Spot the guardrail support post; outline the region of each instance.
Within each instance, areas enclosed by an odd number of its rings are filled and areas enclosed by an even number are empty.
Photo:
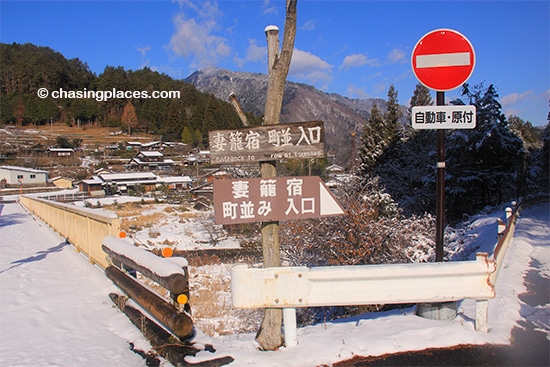
[[[488,300],[476,300],[476,304],[475,308],[476,312],[475,329],[479,331],[486,332],[488,332]]]
[[[513,213],[513,209],[510,207],[506,207],[505,210],[505,214],[506,212],[505,216],[508,221],[511,216],[512,218]]]
[[[297,346],[297,336],[296,313],[296,308],[283,308],[283,316],[284,336],[285,344],[286,348],[291,348]]]

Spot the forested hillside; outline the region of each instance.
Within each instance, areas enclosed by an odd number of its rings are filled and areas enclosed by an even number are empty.
[[[240,121],[232,106],[208,94],[199,92],[194,86],[181,80],[175,80],[168,76],[146,68],[135,71],[125,70],[121,67],[106,66],[103,72],[98,76],[91,72],[86,63],[78,59],[67,60],[63,55],[47,47],[40,47],[30,44],[17,44],[0,44],[0,125],[15,124],[20,126],[29,125],[40,125],[52,122],[63,122],[67,124],[84,124],[97,123],[103,126],[119,127],[124,130],[138,130],[152,133],[159,136],[166,141],[182,141],[182,133],[186,130],[187,143],[202,147],[206,147],[209,130],[239,126]],[[180,98],[164,98],[152,99],[132,98],[101,100],[90,98],[52,98],[51,91],[58,91],[62,89],[68,91],[110,91],[114,89],[118,91],[180,91]],[[131,126],[123,118],[123,111],[129,101],[136,112],[137,122]],[[46,88],[51,94],[45,98],[39,98],[37,93],[40,88]],[[257,124],[258,118],[252,114],[248,114],[249,121],[253,124]]]

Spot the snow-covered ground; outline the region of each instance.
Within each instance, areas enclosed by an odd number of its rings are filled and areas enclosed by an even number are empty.
[[[213,210],[195,210],[185,206],[183,211],[181,206],[161,203],[155,203],[154,199],[128,196],[107,197],[74,202],[74,205],[79,206],[99,207],[115,211],[112,204],[118,205],[133,203],[140,208],[122,219],[122,223],[135,221],[149,216],[156,221],[142,226],[136,230],[130,230],[129,236],[138,244],[145,246],[150,249],[168,247],[179,250],[188,250],[214,248],[240,248],[239,239],[227,235],[220,225],[214,225],[214,217]]]
[[[117,290],[98,268],[93,266],[45,225],[27,214],[18,203],[4,203],[0,208],[0,366],[145,366],[145,361],[130,350],[128,342],[133,342],[138,349],[148,350],[150,345],[125,316],[117,310],[107,295]],[[402,310],[364,314],[357,317],[300,328],[298,332],[298,346],[273,352],[260,352],[254,340],[255,332],[215,336],[209,336],[199,330],[194,341],[199,344],[212,344],[217,353],[202,352],[186,360],[192,363],[228,355],[235,359],[231,366],[310,366],[327,365],[359,355],[378,355],[394,352],[466,344],[510,344],[512,330],[521,321],[529,321],[549,335],[550,304],[531,308],[517,296],[527,291],[523,277],[532,267],[531,259],[536,259],[545,279],[550,278],[550,212],[548,203],[523,211],[496,285],[497,297],[489,302],[489,333],[474,331],[474,301],[466,300],[460,303],[458,317],[450,321],[426,320],[415,315],[414,307]],[[451,234],[447,248],[458,259],[470,258],[478,251],[491,252],[496,242],[496,218],[504,216],[502,212],[475,217],[467,225]],[[158,228],[165,233],[174,223]],[[226,305],[219,314],[229,313],[230,305]],[[215,269],[210,269],[212,277],[218,273]],[[164,366],[169,367],[170,363],[163,361]]]

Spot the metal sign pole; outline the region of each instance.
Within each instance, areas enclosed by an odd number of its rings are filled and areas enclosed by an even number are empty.
[[[438,130],[437,143],[437,165],[436,188],[436,262],[443,262],[443,256],[444,230],[445,222],[445,169],[446,165],[445,158],[445,130]],[[445,92],[441,91],[436,91],[436,105],[441,106],[445,105]]]

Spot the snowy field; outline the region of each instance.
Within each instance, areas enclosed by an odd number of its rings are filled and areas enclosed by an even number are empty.
[[[27,214],[18,203],[0,203],[0,366],[145,366],[145,361],[129,349],[129,342],[146,351],[150,349],[149,344],[127,318],[114,307],[107,294],[118,291],[98,268],[91,265],[45,225]],[[273,352],[260,352],[254,340],[255,332],[244,332],[228,335],[211,335],[197,329],[196,344],[212,344],[217,351],[213,354],[205,351],[186,359],[191,363],[229,355],[235,359],[233,366],[312,366],[327,365],[359,355],[365,356],[462,344],[510,344],[511,331],[521,321],[529,321],[549,335],[550,304],[531,308],[517,297],[526,291],[523,277],[531,268],[533,258],[540,263],[539,268],[545,278],[550,278],[550,211],[548,203],[523,211],[496,285],[496,298],[489,301],[489,333],[474,331],[474,301],[467,300],[460,303],[458,317],[450,321],[427,320],[416,316],[414,307],[386,312],[368,313],[352,318],[300,328],[298,332],[298,346]],[[494,214],[481,215],[449,234],[447,249],[455,259],[473,258],[478,251],[491,252],[496,242],[496,218],[505,215],[502,211]],[[196,233],[197,239],[173,245],[184,249],[211,245],[201,228],[200,220],[189,220],[159,224],[156,229],[167,237],[154,239],[174,241],[188,233]],[[222,277],[227,281],[228,265],[218,268],[209,268],[211,277]],[[226,238],[223,247],[238,247],[232,238]],[[150,234],[137,232],[136,236],[144,241],[151,239]],[[226,304],[219,314],[231,314],[231,304]],[[230,324],[230,320],[221,319],[216,321]],[[163,361],[165,367],[171,366]]]

